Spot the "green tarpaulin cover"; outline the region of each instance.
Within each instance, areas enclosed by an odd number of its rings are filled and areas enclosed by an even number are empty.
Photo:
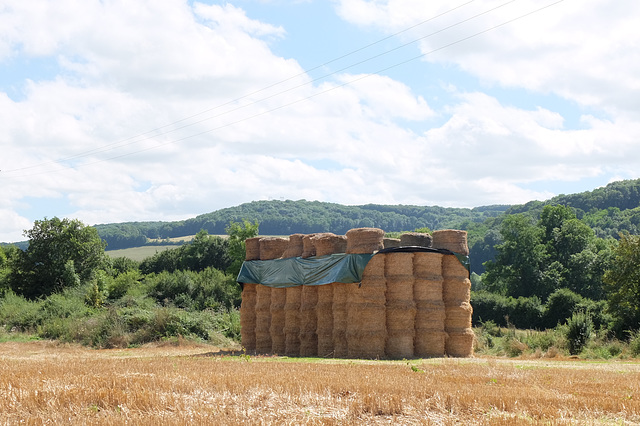
[[[339,253],[330,255],[306,258],[299,257],[269,260],[244,261],[237,279],[238,283],[249,283],[260,284],[277,288],[283,288],[301,285],[323,285],[335,282],[346,283],[352,283],[361,282],[364,269],[374,254],[352,254]],[[403,251],[436,251],[444,254],[455,255],[462,264],[469,270],[469,257],[445,250],[411,247],[399,247],[401,248],[385,249],[377,253],[383,253]]]

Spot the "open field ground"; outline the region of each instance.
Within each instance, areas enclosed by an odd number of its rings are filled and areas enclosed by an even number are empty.
[[[152,256],[158,252],[170,249],[174,249],[180,247],[179,245],[158,245],[156,246],[150,245],[148,246],[143,246],[124,249],[105,251],[106,254],[113,258],[120,257],[124,257],[129,258],[133,260],[140,261]]]
[[[318,360],[235,355],[209,346],[156,346],[132,349],[96,350],[44,342],[9,342],[0,344],[0,424],[365,424],[640,424],[640,362],[590,362],[562,359],[501,359],[491,358],[390,361]]]

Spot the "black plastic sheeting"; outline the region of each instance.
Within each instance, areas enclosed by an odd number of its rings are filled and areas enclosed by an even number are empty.
[[[259,284],[276,288],[283,288],[304,285],[323,285],[335,282],[346,283],[354,283],[361,282],[364,269],[370,260],[375,254],[354,254],[339,253],[330,255],[304,258],[299,257],[269,260],[244,261],[237,279],[240,284],[249,283]],[[443,249],[437,249],[413,246],[387,248],[381,250],[376,253],[411,252],[432,252],[455,256],[470,271],[469,257]]]

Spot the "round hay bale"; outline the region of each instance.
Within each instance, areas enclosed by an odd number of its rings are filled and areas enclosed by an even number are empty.
[[[386,330],[386,308],[384,305],[359,303],[355,304],[350,303],[348,307],[347,316],[347,334],[351,333],[353,335],[362,332],[377,332]]]
[[[317,336],[316,332],[317,326],[317,313],[316,309],[318,300],[317,286],[302,286],[302,294],[300,316],[301,321],[300,326],[300,356],[317,356]]]
[[[446,278],[452,278],[465,279],[469,278],[469,272],[465,266],[460,262],[456,256],[452,255],[444,255],[442,261],[442,276]]]
[[[336,284],[320,285],[317,290],[318,302],[316,306],[317,322],[316,332],[318,341],[318,355],[325,357],[333,353],[333,289]]]
[[[413,262],[414,253],[409,253],[400,252],[396,253],[385,253],[385,277],[405,276],[409,276],[413,277],[414,273]]]
[[[431,234],[425,233],[409,232],[411,233],[405,233],[400,236],[400,240],[401,246],[410,246],[427,247],[431,247],[432,239]]]
[[[275,354],[285,354],[285,337],[284,330],[286,319],[285,311],[286,297],[286,288],[272,288],[271,291],[271,307],[270,305],[271,319],[270,331],[272,342],[272,347],[271,352]]]
[[[287,238],[273,237],[264,237],[260,239],[260,260],[268,260],[277,259],[281,257],[289,244],[289,240]]]
[[[453,306],[445,306],[445,331],[449,333],[449,332],[467,328],[470,328],[472,323],[472,306],[468,303],[464,302],[459,305]]]
[[[415,326],[416,330],[432,330],[445,331],[445,323],[446,313],[444,305],[442,302],[437,303],[421,302],[417,302],[416,307]]]
[[[242,300],[240,310],[241,340],[241,343],[245,350],[251,352],[255,351],[256,337],[255,338],[256,316],[255,308],[256,302],[256,284],[244,284],[242,294]]]
[[[317,355],[321,357],[330,357],[334,355],[333,335],[333,331],[329,332],[317,332]]]
[[[347,241],[347,247],[346,252],[354,254],[361,253],[372,253],[383,248],[384,231],[377,228],[356,228],[350,230],[346,233]]]
[[[316,249],[312,238],[317,234],[313,233],[311,234],[304,235],[302,239],[303,243],[303,251],[301,257],[303,258],[307,258],[312,257],[316,255]]]
[[[363,282],[373,278],[379,278],[384,279],[385,269],[385,263],[386,255],[382,254],[375,254],[370,260],[367,264],[363,272],[362,278]]]
[[[385,354],[386,332],[384,331],[375,331],[371,332],[347,332],[347,358],[378,359],[384,358]]]
[[[259,241],[262,237],[254,237],[245,240],[245,247],[246,253],[245,260],[247,261],[256,260],[260,260],[260,245]]]
[[[473,355],[473,346],[475,335],[472,329],[468,328],[460,331],[446,333],[448,336],[446,340],[445,349],[447,355],[453,357],[469,357]]]
[[[315,256],[322,256],[337,253],[345,253],[347,241],[346,236],[341,236],[330,233],[320,233],[322,234],[317,234],[311,238],[314,247],[315,247]]]
[[[414,299],[417,302],[443,302],[443,284],[444,280],[440,277],[434,280],[430,279],[426,279],[416,278],[413,283]]]
[[[271,314],[270,310],[271,300],[271,288],[263,285],[257,285],[256,290],[256,353],[270,353],[272,346],[270,326],[271,326]]]
[[[443,299],[446,306],[458,305],[461,303],[470,301],[471,280],[464,278],[466,279],[448,279],[444,280],[443,295]]]
[[[300,329],[300,313],[302,290],[302,286],[286,287],[285,316],[285,325],[283,331],[285,335],[285,354],[288,356],[298,356],[300,353],[300,341],[299,337]]]
[[[392,359],[408,359],[414,357],[414,330],[412,329],[410,333],[409,330],[403,331],[398,330],[394,331],[388,331],[386,342],[385,351],[386,357]]]
[[[431,357],[441,357],[445,356],[445,344],[447,335],[444,331],[438,330],[416,330],[416,334],[414,342],[414,356],[422,358]]]
[[[442,272],[443,254],[439,253],[416,252],[413,259],[414,263],[413,268],[415,277],[417,278],[434,280],[442,277]]]
[[[293,258],[302,256],[303,250],[303,240],[304,234],[298,234],[293,234],[289,236],[289,241],[287,247],[282,255],[282,258]]]
[[[400,301],[414,301],[414,281],[413,276],[387,276],[386,283],[387,288],[386,295],[387,302]]]
[[[315,331],[311,332],[306,332],[302,331],[300,334],[300,356],[307,357],[312,357],[318,355],[318,337]]]
[[[256,313],[269,314],[270,316],[271,298],[271,288],[263,285],[256,285],[256,305],[255,307]]]
[[[369,277],[363,280],[360,286],[351,287],[351,291],[349,293],[349,302],[352,303],[377,304],[383,306],[386,302],[386,295],[387,283],[384,277]]]
[[[449,250],[453,252],[469,256],[469,251],[467,243],[467,232],[460,230],[440,230],[432,232],[432,245],[434,248],[445,249]]]
[[[386,248],[391,248],[400,247],[401,245],[401,240],[398,238],[383,238],[383,248],[388,249]]]
[[[399,331],[411,334],[413,337],[417,309],[414,302],[393,302],[388,304],[387,304],[385,313],[386,317],[386,328],[389,333]]]

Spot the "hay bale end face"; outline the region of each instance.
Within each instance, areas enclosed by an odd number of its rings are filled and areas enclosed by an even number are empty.
[[[470,283],[467,267],[451,254],[424,250],[377,252],[387,245],[430,247],[468,255],[466,232],[453,230],[434,231],[432,235],[409,232],[396,241],[385,240],[383,231],[376,228],[356,228],[341,236],[329,233],[309,234],[292,234],[289,238],[259,237],[246,240],[246,260],[261,260],[321,256],[337,253],[358,254],[374,254],[364,269],[361,283],[336,283],[279,288],[256,284],[245,284],[242,294],[241,317],[242,345],[251,352],[307,356],[400,359],[404,358],[453,356],[466,357],[473,355],[473,331],[471,327]]]

